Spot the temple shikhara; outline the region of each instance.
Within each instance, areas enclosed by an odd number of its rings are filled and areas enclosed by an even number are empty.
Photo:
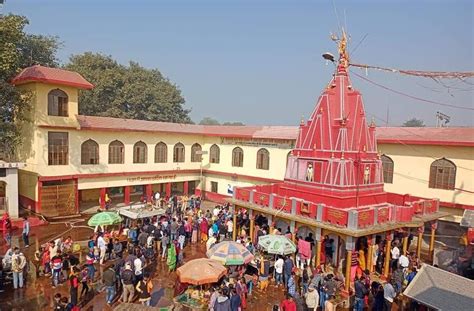
[[[390,254],[390,246],[395,232],[403,235],[402,242],[404,252],[407,248],[408,233],[417,231],[419,237],[416,254],[420,255],[421,245],[421,236],[426,223],[431,222],[433,242],[437,219],[445,215],[439,211],[439,203],[437,199],[413,197],[409,194],[404,195],[384,192],[382,161],[378,153],[375,137],[376,127],[374,122],[368,123],[364,107],[362,95],[353,85],[349,76],[349,58],[346,48],[346,36],[344,32],[339,41],[339,59],[333,77],[321,94],[315,108],[307,121],[301,121],[295,147],[288,158],[284,182],[248,187],[236,187],[230,200],[235,206],[236,210],[247,209],[251,217],[251,235],[254,239],[254,220],[257,215],[265,215],[272,227],[278,227],[286,230],[288,225],[294,237],[298,236],[304,238],[310,231],[317,242],[314,263],[317,267],[321,262],[322,241],[325,236],[333,238],[336,245],[336,253],[333,264],[338,267],[345,257],[346,279],[345,289],[349,291],[351,279],[349,273],[353,252],[359,254],[359,246],[362,239],[368,247],[365,254],[368,270],[372,268],[372,252],[376,240],[387,239],[386,250]],[[390,256],[386,256],[383,273],[388,276]],[[430,244],[430,254],[433,250],[433,243]]]

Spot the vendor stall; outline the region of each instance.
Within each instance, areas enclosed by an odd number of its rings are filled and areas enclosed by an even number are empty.
[[[159,209],[151,208],[144,204],[135,204],[137,205],[132,205],[125,207],[119,208],[118,211],[119,214],[134,220],[146,218],[150,218],[156,216],[160,216],[165,214],[165,209]]]

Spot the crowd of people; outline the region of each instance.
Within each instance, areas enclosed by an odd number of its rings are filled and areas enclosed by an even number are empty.
[[[345,272],[334,267],[346,267],[344,261],[334,266],[335,240],[328,236],[324,236],[321,255],[321,266],[314,268],[315,240],[310,232],[306,237],[296,236],[297,253],[284,256],[264,255],[258,245],[258,238],[269,233],[287,235],[290,239],[293,234],[288,226],[286,232],[270,223],[262,214],[255,218],[255,237],[250,237],[250,217],[244,209],[237,211],[235,217],[229,205],[218,205],[210,209],[201,209],[200,197],[180,198],[173,196],[167,200],[165,215],[134,221],[127,219],[121,226],[108,230],[98,229],[89,239],[84,263],[79,261],[76,245],[71,237],[59,238],[42,245],[33,260],[38,276],[50,277],[53,288],[66,283],[69,289],[69,298],[56,294],[54,301],[54,310],[74,310],[86,303],[94,292],[105,290],[105,302],[110,305],[116,302],[132,302],[137,300],[144,305],[150,305],[153,288],[152,277],[158,261],[165,262],[169,274],[185,262],[184,251],[187,245],[194,243],[205,244],[207,250],[220,241],[233,239],[242,244],[255,256],[255,270],[245,266],[237,267],[230,266],[226,277],[205,292],[209,299],[209,310],[224,311],[242,310],[247,307],[247,298],[256,287],[264,294],[270,286],[282,287],[286,296],[276,308],[286,311],[301,310],[335,310],[345,283]],[[352,255],[351,270],[352,292],[355,296],[354,310],[362,310],[367,306],[376,311],[389,310],[396,297],[413,278],[419,265],[419,259],[412,253],[400,254],[399,239],[394,239],[390,253],[391,265],[390,278],[384,283],[371,279],[366,262],[366,242],[361,239]],[[25,284],[28,261],[18,247],[11,247],[4,258],[2,272],[9,266],[13,274],[13,288],[22,288]],[[385,257],[385,240],[379,240],[373,256],[374,270],[381,274]],[[25,248],[29,246],[29,223],[25,218],[22,234]],[[11,237],[8,230],[3,232],[6,240],[11,246]],[[0,276],[0,289],[3,284]]]

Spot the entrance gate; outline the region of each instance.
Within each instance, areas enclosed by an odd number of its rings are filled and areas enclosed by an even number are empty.
[[[75,202],[75,191],[74,184],[63,184],[60,185],[43,186],[41,190],[41,213],[47,217],[63,216],[72,215],[76,213]]]

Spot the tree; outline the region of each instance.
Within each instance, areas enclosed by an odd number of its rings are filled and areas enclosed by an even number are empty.
[[[198,123],[201,125],[220,125],[219,121],[216,120],[210,117],[205,117]]]
[[[225,122],[221,125],[236,126],[244,126],[245,124],[241,122],[236,122],[232,121],[234,122]]]
[[[402,126],[405,127],[425,127],[424,121],[414,117],[404,122]]]
[[[31,94],[21,91],[10,84],[10,81],[24,68],[36,64],[48,66],[57,66],[58,62],[56,56],[57,51],[60,47],[60,43],[56,37],[52,37],[39,35],[33,35],[25,33],[24,28],[29,22],[25,17],[11,14],[4,16],[0,16],[0,156],[5,159],[10,160],[16,160],[17,156],[17,151],[23,142],[24,136],[22,133],[25,125],[30,122],[31,100]]]
[[[90,52],[72,56],[65,68],[79,73],[94,85],[94,89],[79,92],[79,113],[85,115],[113,117],[145,120],[184,123],[191,122],[189,115],[190,110],[184,109],[185,101],[178,87],[162,75],[158,69],[147,69],[134,62],[130,62],[128,66],[121,65],[110,56]]]

